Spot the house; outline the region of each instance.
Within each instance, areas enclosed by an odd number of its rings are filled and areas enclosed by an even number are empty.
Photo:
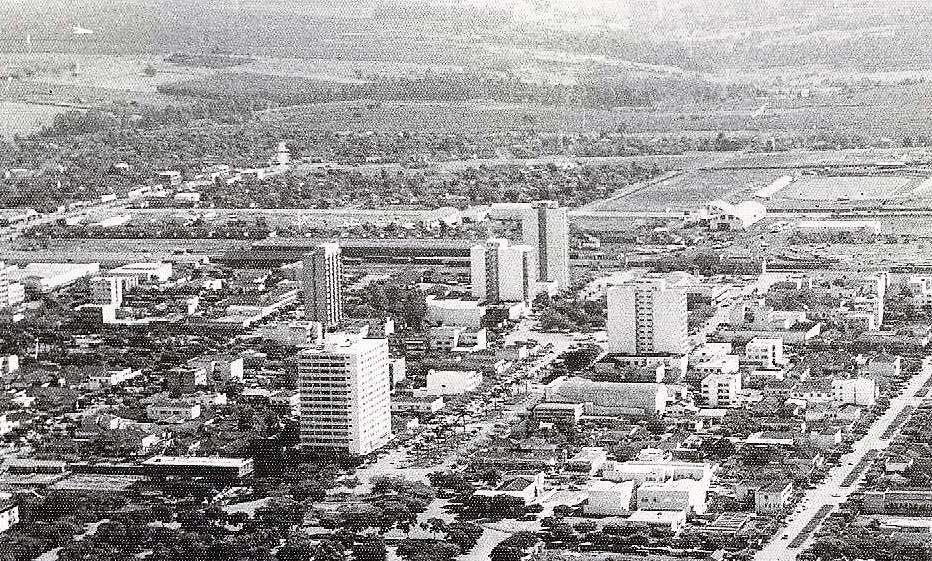
[[[601,481],[595,481],[590,484],[587,489],[589,497],[588,501],[584,508],[586,514],[601,516],[612,516],[628,514],[632,511],[632,502],[634,495],[634,482],[630,481],[621,482]]]
[[[544,474],[541,472],[531,475],[522,475],[506,476],[498,487],[493,490],[478,490],[475,494],[481,496],[497,496],[504,495],[522,499],[526,505],[534,502],[543,495],[544,487]]]

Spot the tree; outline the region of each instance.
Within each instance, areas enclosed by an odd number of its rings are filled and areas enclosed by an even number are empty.
[[[473,549],[483,534],[483,528],[477,524],[469,522],[454,522],[447,525],[446,530],[446,540],[458,546],[464,553]]]
[[[352,546],[351,551],[355,561],[385,561],[387,552],[384,538],[378,535],[371,534],[366,536],[358,537],[356,542]]]
[[[456,545],[437,540],[415,540],[407,539],[400,542],[396,550],[398,556],[409,561],[451,561],[461,554],[461,549]]]

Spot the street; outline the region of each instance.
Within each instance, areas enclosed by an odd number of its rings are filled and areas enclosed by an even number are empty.
[[[863,472],[852,485],[846,487],[842,484],[846,477],[871,450],[884,450],[890,443],[890,439],[883,439],[882,435],[904,408],[911,405],[915,407],[920,404],[925,394],[920,395],[923,386],[932,374],[932,357],[928,357],[924,360],[921,372],[912,378],[901,396],[892,400],[889,409],[873,424],[865,437],[857,441],[853,446],[853,451],[841,458],[841,465],[832,469],[827,478],[813,489],[807,491],[801,504],[804,510],[793,516],[787,525],[754,558],[760,561],[784,561],[792,559],[812,543],[812,535],[808,536],[799,548],[791,548],[790,544],[823,505],[831,505],[834,509],[847,500],[848,496],[856,490],[863,476]],[[787,539],[782,539],[782,535],[788,535]]]

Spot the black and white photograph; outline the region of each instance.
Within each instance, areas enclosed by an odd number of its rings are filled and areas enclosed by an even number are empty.
[[[932,1],[912,0],[0,0],[0,561],[932,561]]]

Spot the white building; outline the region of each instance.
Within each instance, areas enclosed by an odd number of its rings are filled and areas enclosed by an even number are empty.
[[[479,387],[483,379],[481,372],[475,371],[438,370],[429,370],[426,378],[427,386],[427,394],[431,396],[457,395],[467,393],[472,391]]]
[[[707,376],[721,374],[730,374],[738,372],[740,365],[740,359],[738,355],[728,354],[711,357],[695,365],[695,369],[698,374],[702,376]]]
[[[534,299],[534,263],[533,248],[528,245],[510,245],[507,239],[490,239],[483,245],[476,245],[471,248],[471,271],[472,295],[492,303],[528,301]]]
[[[664,511],[671,510],[689,512],[696,514],[703,514],[706,510],[706,502],[709,483],[706,479],[699,481],[687,479],[681,479],[662,482],[646,482],[638,487],[636,493],[637,510]]]
[[[429,346],[431,350],[446,352],[474,352],[484,350],[488,347],[486,328],[471,331],[461,327],[453,326],[430,327],[428,335],[429,341]]]
[[[522,225],[522,235],[524,243],[535,249],[535,264],[537,273],[533,279],[543,282],[553,282],[561,289],[567,288],[570,284],[569,255],[569,224],[566,207],[560,207],[554,201],[541,201],[534,204],[532,209],[524,215]]]
[[[629,354],[685,354],[688,349],[687,295],[682,288],[668,288],[664,279],[651,279],[609,288],[607,299],[608,312],[607,327],[607,347],[609,352]]]
[[[559,377],[545,387],[545,401],[550,402],[583,403],[586,415],[631,416],[646,416],[661,415],[665,412],[668,399],[667,387],[663,384],[651,383],[626,383],[595,381],[577,377]]]
[[[741,405],[740,394],[742,387],[742,382],[741,375],[737,373],[732,373],[728,374],[715,374],[707,376],[701,381],[701,393],[703,401],[710,407],[717,408],[727,408],[738,407]]]
[[[619,482],[603,481],[593,481],[588,487],[587,491],[589,496],[588,501],[584,508],[584,513],[599,516],[607,516],[624,515],[632,512],[632,502],[634,495],[634,483],[630,481]]]
[[[764,367],[775,367],[785,364],[783,339],[778,337],[755,337],[745,346],[745,357],[747,361]]]
[[[847,379],[834,379],[832,382],[832,399],[838,403],[858,405],[869,407],[876,403],[877,389],[875,381],[870,378],[849,378]]]
[[[303,350],[299,354],[299,387],[301,395],[301,441],[304,446],[315,449],[337,449],[360,455],[368,454],[384,445],[391,437],[389,357],[387,340],[381,339],[370,339],[342,334],[338,334],[327,338],[321,347]]]
[[[708,204],[703,210],[710,228],[714,230],[745,230],[764,219],[766,215],[766,208],[761,204],[755,201],[745,201],[735,205],[720,200],[716,200]]]
[[[342,263],[340,246],[336,243],[322,243],[304,257],[302,276],[305,304],[305,316],[307,320],[319,322],[325,326],[330,327],[339,324],[342,320]]]
[[[932,277],[922,276],[912,276],[908,278],[907,286],[915,306],[924,307],[928,307],[932,306]]]
[[[141,375],[141,370],[134,370],[127,368],[111,370],[104,370],[97,372],[91,374],[87,383],[87,389],[92,390],[97,390],[106,387],[118,386],[132,379]]]
[[[316,345],[322,341],[323,335],[323,327],[320,322],[308,321],[294,321],[286,323],[276,323],[259,327],[253,332],[255,336],[279,343],[285,346],[302,347]]]
[[[486,306],[474,299],[444,298],[438,298],[431,295],[426,298],[427,310],[427,320],[432,323],[437,323],[448,326],[459,326],[477,329],[481,327],[486,310]]]
[[[23,284],[11,281],[10,278],[11,273],[17,270],[16,265],[10,265],[0,262],[0,309],[16,306],[25,300],[25,288]]]
[[[100,268],[99,263],[78,264],[74,263],[31,263],[20,269],[8,269],[9,279],[14,282],[21,282],[26,288],[40,292],[47,293],[70,284],[84,277],[91,276],[99,272]]]
[[[165,400],[147,406],[146,411],[148,418],[155,421],[170,421],[181,422],[198,418],[201,414],[201,406],[198,404],[193,404],[180,400]]]
[[[5,493],[0,493],[0,533],[3,533],[19,522],[19,512],[18,505],[12,501],[12,495]]]
[[[171,262],[142,262],[140,263],[133,263],[118,267],[109,271],[107,275],[114,276],[134,277],[140,282],[166,282],[172,277],[173,271],[173,266]]]

